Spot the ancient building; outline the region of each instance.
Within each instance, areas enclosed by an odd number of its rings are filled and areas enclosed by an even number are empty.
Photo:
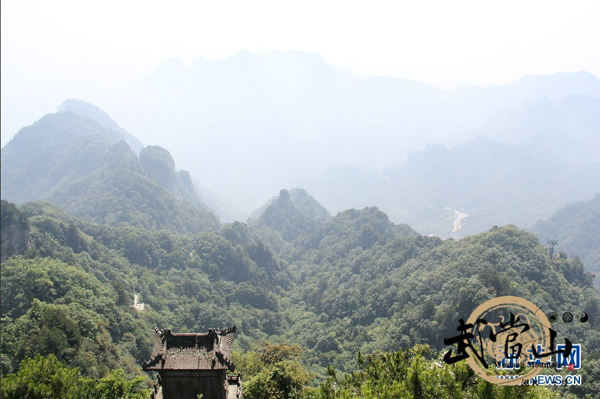
[[[197,399],[199,394],[204,399],[235,399],[242,398],[241,381],[241,376],[227,376],[227,371],[234,371],[234,366],[231,360],[231,346],[235,337],[236,326],[222,330],[211,329],[206,333],[176,334],[168,330],[155,329],[156,333],[156,340],[151,359],[143,364],[143,370],[148,371],[158,371],[158,377],[153,398],[158,399]]]
[[[135,295],[134,293],[133,306],[137,311],[143,311],[145,308],[145,304],[143,303],[138,302],[139,297],[136,293]]]

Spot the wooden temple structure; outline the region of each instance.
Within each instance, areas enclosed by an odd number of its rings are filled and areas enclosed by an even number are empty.
[[[236,326],[221,330],[211,329],[206,333],[188,333],[176,334],[168,330],[155,329],[156,336],[155,343],[151,359],[143,364],[143,370],[148,371],[158,371],[158,379],[154,389],[153,399],[196,399],[201,394],[203,399],[242,399],[241,376],[226,374],[235,370],[231,358],[231,348],[236,332]]]

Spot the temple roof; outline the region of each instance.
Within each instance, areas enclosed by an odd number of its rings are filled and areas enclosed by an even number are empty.
[[[144,363],[142,368],[146,371],[156,370],[233,370],[233,364],[231,360],[231,347],[237,328],[235,326],[222,330],[211,329],[206,333],[188,333],[176,334],[168,330],[160,330],[155,327],[156,338],[153,352],[150,360]]]

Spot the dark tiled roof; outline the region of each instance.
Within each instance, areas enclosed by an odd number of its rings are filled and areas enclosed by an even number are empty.
[[[208,333],[175,334],[168,330],[163,331],[156,329],[156,340],[151,359],[143,364],[143,370],[233,370],[233,364],[231,360],[231,346],[235,337],[236,326],[222,330],[209,329]]]

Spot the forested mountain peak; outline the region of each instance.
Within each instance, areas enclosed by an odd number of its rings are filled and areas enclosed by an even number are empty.
[[[391,222],[386,214],[375,207],[368,207],[361,210],[351,209],[339,213],[309,237],[308,242],[309,247],[313,248],[329,246],[336,246],[343,245],[348,251],[352,248],[359,248],[367,249],[376,244],[384,244],[395,238],[412,235],[417,235],[419,234],[406,224],[396,225]]]
[[[290,200],[295,208],[307,217],[315,220],[319,224],[325,223],[332,218],[332,217],[325,207],[324,207],[303,188],[295,188],[290,190],[289,189]]]
[[[278,197],[270,201],[263,210],[259,210],[260,214],[256,220],[250,219],[249,223],[259,230],[270,230],[279,234],[284,241],[290,242],[302,235],[310,233],[314,231],[323,223],[323,219],[327,217],[323,212],[324,208],[303,190],[295,190],[293,196],[290,191],[282,188]]]
[[[143,170],[137,156],[135,154],[125,141],[120,141],[110,146],[109,150],[106,156],[106,161],[105,166],[120,168],[124,168],[137,173],[142,173]]]
[[[303,213],[307,217],[319,220],[324,222],[332,218],[327,209],[323,206],[303,188],[294,188],[289,190],[285,189],[281,190],[279,195],[274,197],[268,201],[262,206],[253,212],[250,217],[250,220],[258,220],[260,217],[268,207],[276,201],[281,201],[285,203],[289,201],[295,208]]]
[[[174,191],[176,178],[175,163],[169,151],[159,146],[147,146],[141,150],[139,159],[145,171],[151,175],[158,184],[170,191]]]
[[[152,229],[167,229],[184,233],[218,229],[219,223],[215,215],[205,207],[194,191],[189,173],[175,170],[173,160],[168,151],[158,147],[151,147],[145,151],[141,161],[124,140],[126,134],[104,112],[89,104],[71,99],[59,108],[64,111],[45,116],[31,126],[23,128],[2,150],[2,197],[16,203],[42,199],[54,202],[71,214],[101,223],[140,226]]]
[[[147,146],[142,149],[139,156],[139,160],[145,172],[164,189],[179,198],[187,201],[197,206],[197,207],[206,209],[207,207],[200,199],[196,193],[189,172],[182,170],[177,171],[175,167],[175,162],[169,151],[159,146]]]
[[[280,249],[284,242],[291,242],[300,236],[312,233],[320,226],[329,220],[331,216],[328,211],[303,189],[295,188],[290,190],[282,189],[277,197],[267,202],[265,205],[254,212],[248,222],[255,229],[273,245],[276,249]]]
[[[57,112],[70,112],[77,115],[94,120],[99,124],[104,127],[119,133],[123,136],[121,139],[125,140],[130,147],[138,154],[144,145],[141,142],[118,125],[106,112],[95,106],[84,101],[73,99],[67,99],[58,108]]]
[[[99,223],[136,226],[151,229],[163,229],[183,233],[194,233],[218,228],[219,223],[215,215],[208,210],[179,199],[163,188],[154,180],[145,173],[139,160],[124,141],[122,141],[111,146],[106,157],[106,162],[100,167],[87,175],[72,179],[56,187],[48,196],[49,200],[63,206],[69,213]]]
[[[64,178],[72,172],[69,157],[79,155],[89,150],[91,156],[87,157],[85,163],[97,166],[98,159],[103,157],[111,143],[116,143],[122,138],[118,133],[100,125],[94,120],[76,115],[70,112],[62,112],[46,115],[32,125],[21,129],[6,146],[2,148],[2,180],[2,194],[5,199],[19,203],[37,199],[50,190]]]
[[[121,138],[119,134],[113,130],[102,126],[92,119],[77,115],[71,112],[59,112],[61,113],[47,114],[31,125],[22,128],[3,149],[3,151],[10,152],[25,152],[24,150],[29,149],[28,158],[34,158],[37,152],[47,149],[57,150],[65,146],[69,146],[81,136],[96,135],[117,143]]]

